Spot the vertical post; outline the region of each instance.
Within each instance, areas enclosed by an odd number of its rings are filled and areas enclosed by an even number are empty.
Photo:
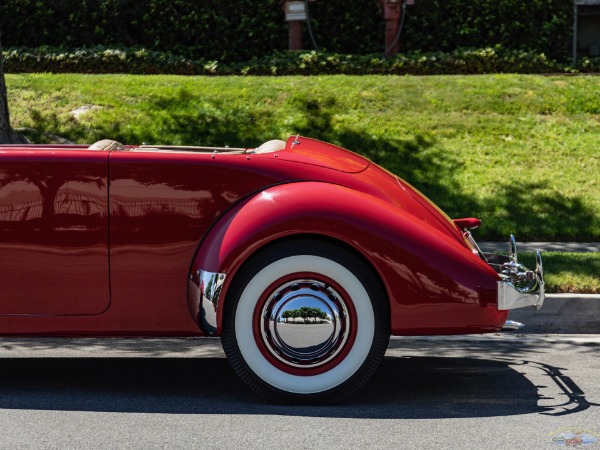
[[[288,21],[289,29],[289,50],[302,50],[303,46],[302,21]]]
[[[285,4],[285,17],[289,25],[289,49],[294,50],[301,50],[303,47],[303,41],[302,30],[303,26],[302,22],[307,20],[306,2],[302,1],[287,1]]]
[[[577,35],[578,29],[577,31],[578,26],[577,21],[578,17],[578,9],[577,4],[574,4],[574,16],[573,37],[573,50],[572,48],[573,53],[572,57],[573,61],[572,61],[574,66],[575,65],[577,61]]]
[[[400,45],[397,37],[400,25],[400,21],[402,13],[402,9],[400,0],[384,0],[384,16],[386,27],[385,40],[386,56],[391,56],[396,55],[399,51]]]

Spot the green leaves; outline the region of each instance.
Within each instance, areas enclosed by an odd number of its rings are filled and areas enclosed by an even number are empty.
[[[0,27],[5,37],[4,46],[34,48],[44,45],[69,48],[92,47],[100,45],[115,47],[143,47],[153,51],[170,52],[192,59],[218,60],[230,63],[244,61],[287,49],[288,26],[284,19],[282,0],[49,0],[1,0],[0,5]],[[408,8],[400,42],[401,52],[451,52],[458,48],[483,48],[501,45],[505,48],[543,53],[554,59],[568,60],[572,40],[573,2],[561,0],[535,0],[524,2],[509,0],[419,0]],[[385,25],[380,1],[374,0],[324,0],[310,3],[311,28],[319,47],[338,54],[381,54],[384,50]],[[312,45],[305,25],[304,48],[311,49]]]
[[[325,320],[332,320],[325,312],[318,308],[312,307],[303,306],[299,308],[292,310],[287,310],[283,312],[282,317],[285,319],[294,319],[299,318],[307,320],[312,320],[314,321],[318,319]]]
[[[62,48],[42,47],[35,49],[18,48],[8,49],[4,52],[5,71],[15,73],[31,72],[74,73],[177,74],[182,75],[310,75],[333,74],[362,75],[372,74],[393,75],[479,74],[494,73],[559,73],[592,72],[600,70],[600,58],[585,58],[575,67],[559,63],[538,52],[506,49],[500,46],[477,49],[462,48],[449,52],[423,52],[417,51],[386,58],[379,54],[357,55],[310,51],[295,52],[291,51],[276,52],[265,56],[252,58],[245,62],[229,62],[225,59],[193,59],[169,52],[160,52],[140,47],[128,48],[98,46],[69,50]]]

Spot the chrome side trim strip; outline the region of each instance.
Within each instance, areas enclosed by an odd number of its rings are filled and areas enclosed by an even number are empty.
[[[197,273],[200,284],[200,313],[199,318],[200,326],[204,334],[210,336],[215,335],[217,330],[217,309],[221,293],[222,287],[226,277],[225,273],[216,273],[200,270]]]

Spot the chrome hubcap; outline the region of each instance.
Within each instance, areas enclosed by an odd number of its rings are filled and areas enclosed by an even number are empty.
[[[261,317],[260,334],[267,351],[276,358],[287,365],[300,368],[316,368],[334,359],[342,350],[347,340],[351,324],[347,308],[342,296],[333,288],[322,282],[309,279],[303,279],[286,283],[269,296],[264,305]]]

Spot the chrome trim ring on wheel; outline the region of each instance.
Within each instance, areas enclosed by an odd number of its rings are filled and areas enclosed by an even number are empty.
[[[262,309],[260,328],[260,336],[265,347],[270,354],[288,366],[307,369],[318,367],[334,359],[343,349],[348,337],[348,330],[352,327],[350,315],[342,297],[334,288],[323,282],[312,279],[301,279],[288,282],[277,289],[267,298]]]

